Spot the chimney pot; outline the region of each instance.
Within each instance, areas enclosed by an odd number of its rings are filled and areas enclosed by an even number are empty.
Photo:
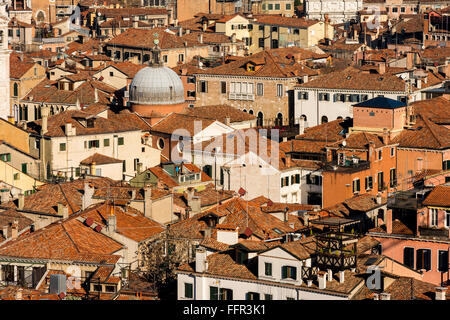
[[[24,206],[24,202],[25,202],[24,198],[24,194],[23,193],[19,193],[18,198],[18,208],[19,210],[23,210]]]
[[[445,287],[437,287],[435,288],[436,292],[436,295],[435,300],[446,300],[446,294],[447,288]]]
[[[327,275],[327,273],[323,271],[319,271],[318,275],[319,289],[326,289]]]

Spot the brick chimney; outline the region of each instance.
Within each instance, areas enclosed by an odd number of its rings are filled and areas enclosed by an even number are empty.
[[[386,62],[383,62],[379,64],[378,67],[378,73],[381,75],[385,74],[386,70]]]
[[[144,188],[144,216],[150,219],[152,218],[152,191],[150,187],[148,186]]]
[[[17,219],[15,219],[11,226],[11,239],[16,239],[18,236],[19,228],[19,224]]]
[[[386,232],[389,234],[393,233],[392,232],[392,209],[387,209],[385,213],[384,220],[384,221],[386,228]]]

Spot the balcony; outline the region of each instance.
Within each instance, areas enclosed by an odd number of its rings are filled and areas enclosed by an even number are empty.
[[[360,160],[356,162],[350,160],[346,160],[343,162],[334,161],[326,163],[324,167],[324,171],[336,171],[342,173],[352,173],[365,170],[370,169],[370,162],[368,161],[362,161]]]
[[[445,240],[449,240],[449,229],[444,229],[446,228],[441,229],[435,228],[425,227],[419,226],[419,233],[421,238],[425,238],[434,239],[439,240],[437,239]]]
[[[229,96],[229,100],[239,100],[250,101],[254,101],[255,99],[255,95],[253,94],[235,93],[230,93]]]

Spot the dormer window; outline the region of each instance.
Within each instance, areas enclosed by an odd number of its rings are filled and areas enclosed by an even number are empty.
[[[248,253],[244,251],[236,249],[236,263],[241,264],[246,264],[246,263],[248,259]]]
[[[255,65],[251,64],[247,64],[247,71],[252,72],[256,71],[255,70]]]
[[[87,119],[87,128],[94,128],[94,120],[92,117],[91,119]]]

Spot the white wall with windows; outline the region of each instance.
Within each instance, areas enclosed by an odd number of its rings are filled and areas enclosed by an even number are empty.
[[[374,98],[378,96],[382,96],[396,100],[403,99],[407,94],[403,92],[362,91],[358,90],[343,90],[327,89],[305,88],[295,88],[295,122],[298,123],[301,116],[306,117],[305,122],[305,127],[310,127],[318,125],[324,122],[329,122],[341,118],[353,117],[353,109],[352,105]]]

